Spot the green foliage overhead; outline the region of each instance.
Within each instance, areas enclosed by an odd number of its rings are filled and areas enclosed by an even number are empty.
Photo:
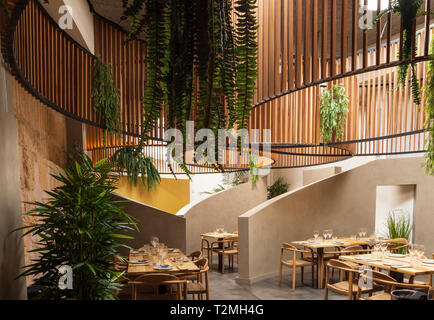
[[[284,182],[283,178],[279,178],[273,185],[267,188],[267,194],[268,192],[267,199],[269,200],[286,193],[288,192],[290,185]]]
[[[147,79],[145,95],[143,99],[144,113],[142,128],[142,140],[146,140],[151,133],[165,105],[168,128],[177,128],[186,136],[185,122],[194,118],[196,122],[195,129],[210,128],[216,133],[218,129],[238,127],[239,129],[246,128],[253,100],[257,75],[257,61],[258,45],[256,41],[257,23],[254,13],[257,0],[237,0],[233,9],[231,0],[193,0],[189,1],[167,0],[123,0],[124,18],[131,20],[130,38],[146,38],[147,50],[146,58],[147,66],[145,78]],[[235,27],[232,19],[234,11],[239,19]]]
[[[110,176],[111,166],[105,158],[94,165],[89,157],[82,154],[77,162],[65,169],[64,173],[58,172],[51,176],[61,185],[53,190],[46,193],[51,197],[45,203],[37,202],[31,203],[35,208],[25,214],[36,218],[38,223],[22,228],[26,233],[38,239],[38,248],[30,251],[40,256],[27,266],[21,276],[34,276],[38,278],[36,285],[42,285],[46,289],[36,298],[53,300],[66,299],[91,300],[115,299],[121,285],[115,281],[124,275],[115,269],[115,257],[122,259],[117,253],[118,247],[125,247],[121,240],[129,237],[121,234],[137,228],[130,217],[121,209],[118,202],[113,199],[112,193],[116,188],[116,177]],[[73,290],[59,290],[58,285],[60,275],[58,269],[63,265],[70,265],[73,269]]]
[[[427,146],[427,153],[426,157],[425,166],[426,173],[430,175],[434,175],[434,39],[431,43],[430,53],[431,59],[428,64],[427,80],[424,89],[424,93],[426,101],[425,110],[426,116],[426,120],[425,125],[428,133]]]
[[[0,9],[5,12],[9,17],[10,13],[10,12],[7,6],[6,1],[7,0],[0,0]]]
[[[96,112],[102,116],[108,132],[112,134],[121,132],[120,115],[120,97],[119,90],[114,83],[113,77],[110,64],[103,62],[100,57],[98,57],[93,69],[92,86],[92,95],[94,108]]]
[[[388,231],[385,238],[392,239],[403,238],[410,242],[410,238],[412,230],[412,226],[410,220],[408,216],[400,215],[397,216],[392,210],[389,214],[387,218],[386,224]],[[402,249],[405,253],[405,248]]]
[[[398,67],[398,77],[399,83],[405,87],[409,66],[411,71],[411,83],[413,100],[415,104],[419,105],[421,102],[421,98],[420,87],[416,72],[416,64],[413,62],[408,62],[417,51],[417,47],[415,46],[412,52],[412,43],[415,42],[413,28],[416,18],[419,16],[428,14],[428,12],[422,12],[421,7],[425,0],[392,0],[388,8],[380,12],[374,21],[374,23],[378,23],[383,16],[390,13],[395,13],[401,17],[401,23],[403,31],[403,40],[402,50],[399,55],[399,61],[408,61]]]
[[[345,88],[343,85],[337,84],[330,90],[326,88],[320,98],[320,102],[321,134],[324,145],[328,145],[332,140],[334,131],[336,133],[336,139],[339,140],[343,137],[346,119],[347,120],[349,99],[345,92]]]
[[[161,178],[159,172],[155,167],[153,163],[151,158],[145,157],[143,153],[141,148],[133,147],[125,147],[116,151],[112,159],[114,163],[114,165],[118,170],[121,173],[125,172],[131,184],[137,185],[140,177],[141,181],[144,186],[147,186],[148,190],[152,190],[156,188],[157,184],[161,183]]]

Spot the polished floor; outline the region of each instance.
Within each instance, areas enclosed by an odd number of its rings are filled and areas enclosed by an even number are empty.
[[[211,300],[324,300],[324,290],[318,289],[313,289],[311,285],[311,274],[306,271],[305,278],[305,284],[303,285],[300,280],[300,276],[297,276],[296,288],[295,293],[291,291],[291,283],[288,269],[285,269],[284,278],[280,287],[277,276],[250,285],[240,285],[235,280],[238,274],[236,266],[234,270],[227,270],[222,274],[216,270],[217,266],[210,273],[210,296]],[[331,292],[329,294],[329,300],[346,300],[347,297],[335,294]]]

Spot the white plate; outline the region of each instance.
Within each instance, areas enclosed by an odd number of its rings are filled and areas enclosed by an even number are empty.
[[[148,260],[131,260],[130,263],[133,264],[147,264],[148,262]]]
[[[358,256],[360,257],[355,257],[356,260],[367,261],[377,261],[380,259],[371,257],[366,257]]]
[[[393,254],[390,253],[386,255],[393,258],[404,258],[408,257],[404,254]]]
[[[176,249],[170,249],[169,248],[168,253],[180,253],[180,250]]]
[[[155,269],[153,270],[171,270],[172,268],[172,266],[158,266],[153,268]]]
[[[428,264],[434,264],[434,260],[430,259],[424,259],[420,261],[423,263]]]
[[[398,262],[385,262],[383,263],[385,266],[398,267],[403,267],[408,265]]]

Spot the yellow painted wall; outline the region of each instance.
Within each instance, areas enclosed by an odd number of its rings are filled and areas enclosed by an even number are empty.
[[[183,207],[190,203],[190,181],[188,180],[162,179],[161,184],[159,184],[155,190],[149,191],[139,182],[137,186],[131,185],[125,176],[120,178],[117,193],[120,195],[156,208],[160,210],[175,214]]]

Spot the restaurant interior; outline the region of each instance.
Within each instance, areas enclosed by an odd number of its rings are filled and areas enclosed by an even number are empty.
[[[0,300],[425,300],[434,300],[433,278],[434,272],[434,0],[101,0],[0,0],[1,56],[0,79]]]

